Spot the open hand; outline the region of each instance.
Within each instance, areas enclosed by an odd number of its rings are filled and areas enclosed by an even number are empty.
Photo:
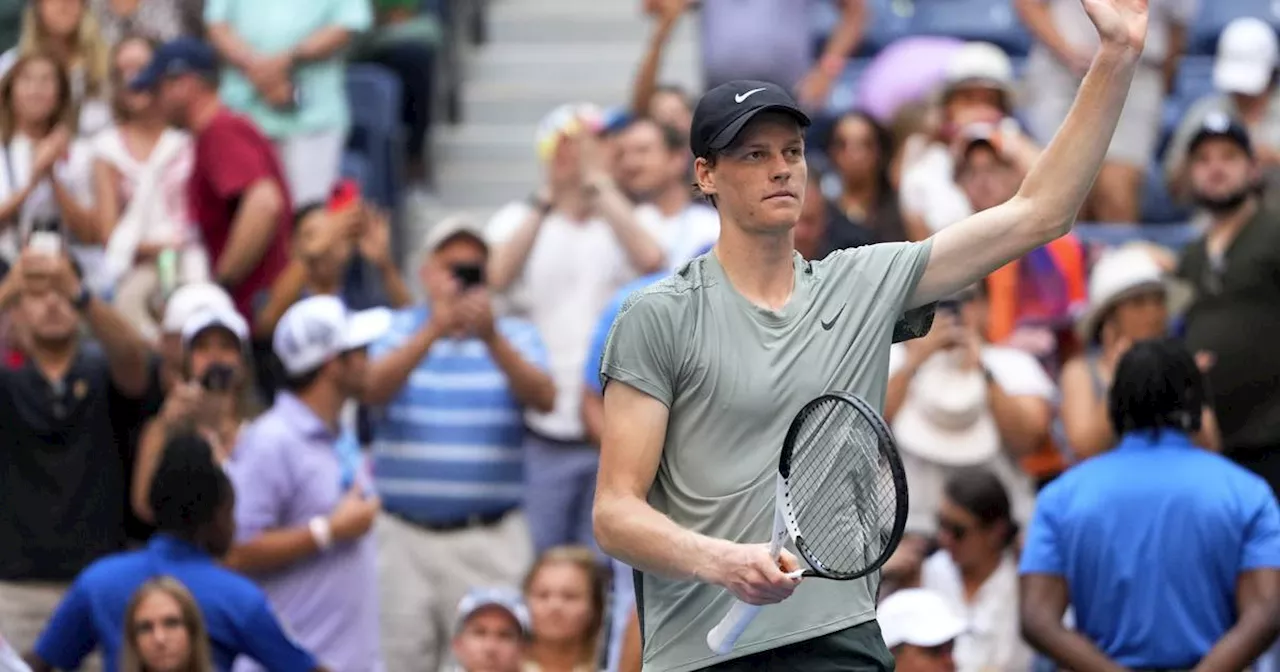
[[[1082,0],[1086,12],[1095,26],[1101,42],[1105,45],[1120,46],[1140,53],[1144,47],[1148,23],[1148,0]]]
[[[728,590],[741,601],[755,605],[766,605],[780,602],[791,595],[801,580],[787,575],[801,569],[795,556],[783,549],[777,561],[770,554],[768,544],[737,544],[727,543],[724,550],[717,559],[718,569],[711,582]]]

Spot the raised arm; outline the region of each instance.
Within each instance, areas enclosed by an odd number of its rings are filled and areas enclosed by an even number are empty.
[[[1028,174],[1017,194],[1004,204],[973,215],[935,234],[929,265],[910,302],[911,307],[928,304],[972,284],[998,268],[1069,232],[1080,208],[1091,189],[1113,135],[1143,47],[1147,24],[1147,0],[1083,0],[1086,10],[1097,29],[1102,45],[1081,85],[1077,98],[1061,128]]]

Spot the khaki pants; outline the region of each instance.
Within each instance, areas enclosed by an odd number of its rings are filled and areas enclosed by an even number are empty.
[[[375,530],[378,552],[383,655],[387,670],[398,672],[436,672],[447,668],[458,603],[470,588],[485,586],[519,586],[532,561],[532,546],[525,515],[516,510],[494,526],[448,532],[432,532],[384,513],[378,517]]]
[[[37,641],[68,588],[66,584],[30,582],[15,583],[11,582],[0,582],[0,633],[21,656],[33,650]],[[96,652],[83,662],[80,669],[89,672],[96,672],[102,669],[100,657]]]

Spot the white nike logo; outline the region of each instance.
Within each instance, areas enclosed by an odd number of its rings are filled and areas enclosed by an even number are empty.
[[[754,94],[766,89],[762,87],[751,90],[744,93],[735,95],[735,102],[740,104],[746,100],[746,99]]]

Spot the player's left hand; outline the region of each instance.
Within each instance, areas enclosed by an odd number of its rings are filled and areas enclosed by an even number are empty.
[[[1093,23],[1103,44],[1128,48],[1140,53],[1145,43],[1148,24],[1148,0],[1082,0],[1085,10]]]

